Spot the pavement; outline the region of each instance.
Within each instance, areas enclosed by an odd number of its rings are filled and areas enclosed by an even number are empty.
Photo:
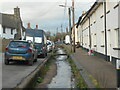
[[[80,49],[82,48],[77,48],[75,53],[73,55],[72,53],[72,58],[74,58],[77,63],[78,64],[86,69],[89,74],[90,74],[99,82],[100,86],[100,87],[105,88],[116,88],[117,86],[116,71],[115,66],[114,66],[109,62],[107,62],[103,59],[99,57],[95,56],[89,56],[87,52],[87,51]]]
[[[14,63],[16,62],[10,63],[10,65],[5,65],[3,61],[2,66],[2,88],[13,88],[17,86],[21,81],[31,73],[43,62],[45,58],[38,58],[38,61],[33,64],[33,66],[29,66],[25,63],[20,62],[22,63]]]

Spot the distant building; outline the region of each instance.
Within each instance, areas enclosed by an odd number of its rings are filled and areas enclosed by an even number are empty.
[[[75,31],[75,44],[76,46],[79,41],[79,37],[77,36],[79,36],[78,29],[76,26],[77,26],[75,23],[74,27]],[[72,33],[71,36],[73,42],[74,39],[74,35],[73,26],[72,29]]]
[[[0,36],[5,39],[24,39],[25,32],[25,28],[23,27],[22,22],[20,15],[20,8],[16,7],[18,8],[14,8],[14,14],[6,14],[0,13],[0,16],[2,20],[2,22],[0,22]]]
[[[119,3],[117,2],[110,2],[107,0],[106,1],[106,12],[105,14],[104,12],[105,8],[104,7],[104,2],[99,2],[99,0],[97,0],[94,4],[81,19],[80,17],[79,20],[77,24],[78,27],[79,37],[80,46],[88,50],[90,49],[94,49],[95,53],[100,56],[104,58],[106,58],[106,51],[107,49],[107,54],[108,60],[115,64],[117,59],[119,58],[120,59],[119,53],[120,51],[120,34],[117,32],[120,32],[120,28],[118,24],[118,7],[120,7]],[[106,34],[105,31],[105,15],[106,13]],[[105,41],[105,36],[107,39],[107,41]],[[106,46],[107,44],[107,48]]]

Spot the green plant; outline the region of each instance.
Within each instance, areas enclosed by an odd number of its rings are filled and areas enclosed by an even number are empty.
[[[70,57],[68,58],[68,62],[69,62],[71,66],[71,70],[76,80],[76,88],[87,88],[87,86],[84,80],[80,74],[78,69]]]
[[[40,83],[44,80],[43,79],[42,77],[38,77],[37,80],[38,83]]]

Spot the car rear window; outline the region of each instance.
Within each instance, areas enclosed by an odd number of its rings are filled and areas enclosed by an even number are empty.
[[[26,47],[30,44],[28,42],[24,42],[16,41],[14,42],[10,42],[9,46],[12,47]]]
[[[52,43],[51,42],[47,42],[47,45],[51,45]]]

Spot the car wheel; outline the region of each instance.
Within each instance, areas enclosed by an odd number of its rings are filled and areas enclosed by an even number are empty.
[[[47,57],[47,52],[46,55]]]
[[[32,60],[28,62],[28,65],[31,66],[33,65],[33,60]]]
[[[33,61],[36,62],[37,62],[37,58]]]
[[[5,65],[9,65],[9,61],[7,60],[5,60]]]

